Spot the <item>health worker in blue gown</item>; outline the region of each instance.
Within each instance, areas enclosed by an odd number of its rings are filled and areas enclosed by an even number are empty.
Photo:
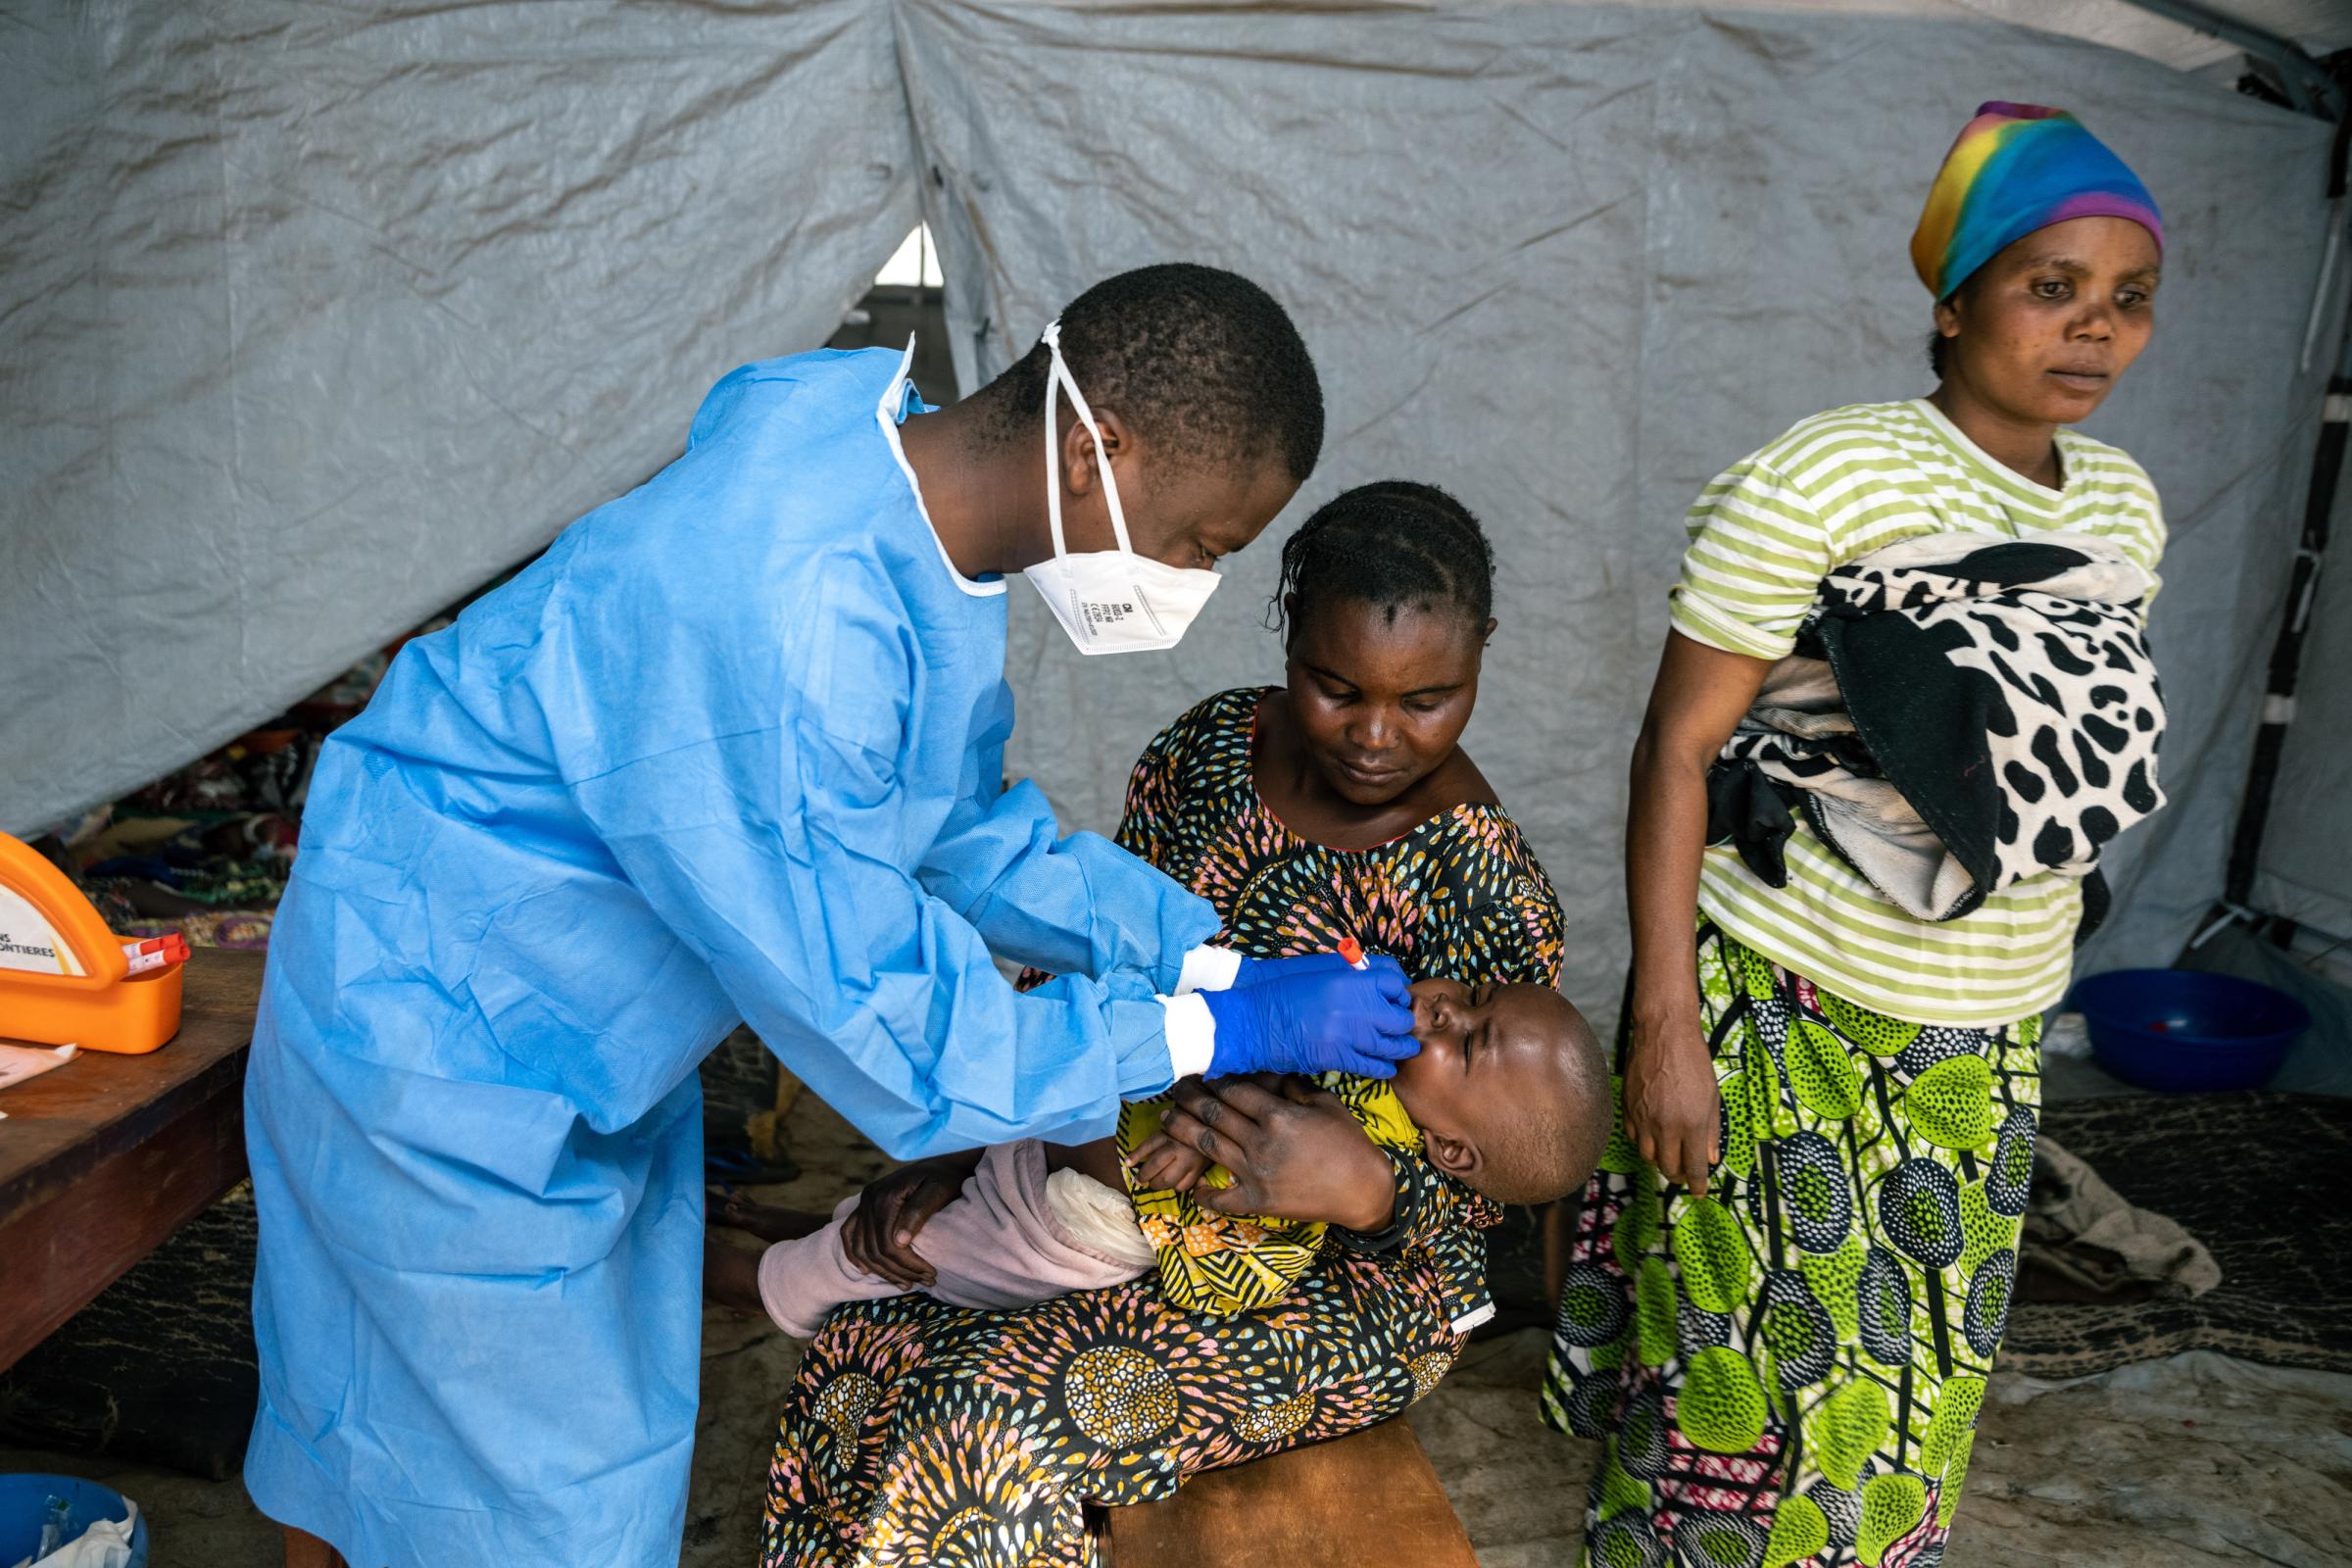
[[[1003,677],[1007,575],[1025,570],[1084,653],[1172,647],[1215,588],[1214,561],[1254,539],[1311,469],[1322,440],[1322,394],[1304,345],[1277,303],[1232,273],[1174,265],[1118,275],[1082,295],[1019,363],[972,400],[933,413],[906,380],[910,352],[811,353],[739,368],[706,397],[682,457],[645,486],[574,522],[535,564],[396,658],[376,698],[321,751],[292,879],[277,917],[247,1084],[247,1128],[262,1236],[254,1303],[262,1394],[244,1475],[260,1509],[286,1526],[289,1560],[427,1568],[633,1568],[676,1561],[698,1396],[703,1166],[697,1062],[740,1021],[884,1150],[904,1157],[1035,1135],[1074,1141],[1105,1133],[1119,1104],[1194,1072],[1386,1070],[1413,1049],[1400,973],[1319,958],[1255,965],[1215,948],[1211,906],[1096,835],[1060,835],[1042,793],[1000,775],[1013,707]],[[1063,976],[1024,997],[1003,980],[991,954]]]

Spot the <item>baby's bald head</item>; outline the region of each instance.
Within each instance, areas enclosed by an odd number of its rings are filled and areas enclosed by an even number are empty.
[[[1531,983],[1466,985],[1435,978],[1412,986],[1419,1055],[1399,1065],[1394,1087],[1420,1129],[1432,1163],[1491,1199],[1507,1203],[1539,1205],[1581,1188],[1599,1161],[1611,1123],[1608,1071],[1597,1041],[1578,1009],[1554,988]]]

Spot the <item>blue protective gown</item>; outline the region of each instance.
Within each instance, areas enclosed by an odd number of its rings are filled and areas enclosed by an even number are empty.
[[[1004,585],[960,579],[932,534],[896,435],[915,400],[899,355],[816,353],[739,368],[705,400],[684,456],[650,483],[574,523],[536,564],[397,658],[373,703],[324,746],[310,793],[300,856],[277,918],[247,1085],[247,1128],[262,1237],[254,1304],[263,1395],[244,1473],[262,1510],[334,1543],[356,1567],[669,1565],[679,1550],[698,1393],[703,1174],[697,1062],[743,1019],[826,1102],[899,1156],[1038,1135],[1105,1133],[1120,1100],[1161,1090],[1171,1078],[1156,992],[1175,989],[1183,953],[1217,929],[1211,906],[1095,835],[1060,836],[1039,791],[1003,788]],[[1066,977],[1018,997],[991,962],[990,950]]]

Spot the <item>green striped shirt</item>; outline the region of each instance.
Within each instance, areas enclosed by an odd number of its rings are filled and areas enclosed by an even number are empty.
[[[2058,432],[2064,489],[2037,485],[1988,457],[1925,400],[1842,408],[1809,418],[1709,483],[1688,515],[1690,538],[1669,613],[1673,629],[1707,646],[1771,661],[1788,654],[1822,578],[1838,565],[1915,535],[1961,531],[2015,537],[2052,530],[2108,535],[2153,574],[2166,537],[2158,497],[2144,470],[2122,451],[2069,429]],[[1788,886],[1776,891],[1752,875],[1729,845],[1707,850],[1701,864],[1699,909],[1737,940],[1850,1001],[1909,1021],[1990,1028],[2044,1009],[2059,1000],[2068,984],[2082,891],[2077,880],[2048,873],[2019,881],[1958,919],[1930,923],[1906,916],[1815,836],[1800,816],[1787,847]]]

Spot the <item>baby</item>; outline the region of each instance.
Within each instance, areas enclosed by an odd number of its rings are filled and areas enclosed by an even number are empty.
[[[1157,1134],[1161,1102],[1126,1106],[1117,1137],[1066,1149],[1027,1140],[982,1151],[957,1199],[944,1204],[912,1236],[912,1249],[931,1268],[924,1292],[956,1305],[1001,1310],[1133,1280],[1156,1268],[1172,1303],[1195,1311],[1229,1312],[1277,1301],[1315,1259],[1324,1227],[1272,1217],[1243,1220],[1200,1209],[1186,1189],[1221,1185],[1222,1171]],[[1421,1152],[1433,1166],[1497,1202],[1548,1202],[1579,1188],[1598,1162],[1610,1124],[1609,1074],[1590,1026],[1558,991],[1532,983],[1479,985],[1433,978],[1411,986],[1419,1052],[1387,1083],[1333,1074],[1322,1078],[1378,1145]],[[853,1196],[820,1229],[768,1247],[756,1265],[759,1302],[786,1332],[807,1339],[840,1303],[901,1295],[909,1287],[860,1271],[844,1250],[843,1231],[859,1200]],[[712,1249],[711,1294],[740,1302],[749,1293]],[[736,1210],[750,1229],[775,1235],[748,1210]]]

